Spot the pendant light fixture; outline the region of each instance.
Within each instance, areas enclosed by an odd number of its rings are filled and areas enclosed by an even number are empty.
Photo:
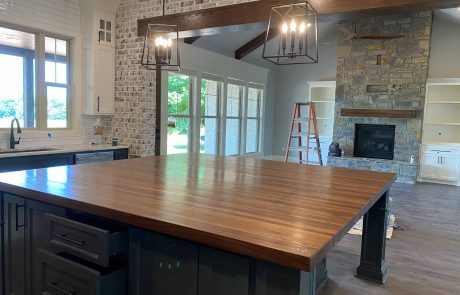
[[[179,38],[179,30],[177,25],[159,24],[148,24],[147,31],[144,42],[141,64],[146,68],[150,70],[158,69],[170,71],[180,71]],[[162,1],[163,10],[163,16],[165,16],[165,0]]]
[[[307,2],[295,3],[291,4],[271,7],[269,23],[263,49],[263,58],[278,65],[301,64],[309,64],[318,62],[318,48],[317,25],[317,11]],[[271,36],[278,36],[272,39]]]

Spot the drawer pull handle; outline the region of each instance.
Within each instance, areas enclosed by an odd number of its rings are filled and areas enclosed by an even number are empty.
[[[18,202],[15,206],[15,211],[16,231],[20,230],[18,229],[24,227],[25,227],[24,220],[22,224],[19,224],[19,210],[20,208],[24,208],[25,205],[23,204],[18,204]]]
[[[78,293],[76,291],[72,292],[66,291],[68,290],[63,289],[58,286],[58,282],[53,282],[55,283],[47,283],[47,285],[60,292],[66,295],[74,295]]]
[[[55,235],[55,237],[71,243],[75,244],[79,246],[83,246],[85,245],[85,241],[79,241],[72,239],[66,236],[68,235],[64,234],[62,235]]]

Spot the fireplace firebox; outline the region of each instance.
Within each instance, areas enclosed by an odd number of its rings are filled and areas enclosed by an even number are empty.
[[[359,157],[383,159],[394,160],[395,131],[395,125],[366,124],[356,124],[355,127],[354,150],[354,156]]]

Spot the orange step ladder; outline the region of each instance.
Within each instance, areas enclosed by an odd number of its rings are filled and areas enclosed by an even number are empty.
[[[294,151],[298,152],[299,163],[309,164],[309,150],[314,149],[318,157],[318,161],[319,165],[323,166],[323,163],[321,153],[320,142],[318,132],[318,125],[317,121],[315,105],[311,101],[306,103],[295,103],[290,129],[289,136],[285,156],[285,161],[288,162],[289,152]],[[308,117],[301,117],[301,108],[303,107],[307,108]],[[316,147],[310,147],[310,139],[315,139]],[[307,127],[307,132],[303,132],[302,127],[302,123],[306,123]],[[292,139],[297,139],[297,146],[293,147],[292,144]],[[311,135],[311,126],[313,122],[313,135]],[[303,152],[305,152],[305,159],[303,159]],[[306,144],[305,146],[301,146],[304,141]]]

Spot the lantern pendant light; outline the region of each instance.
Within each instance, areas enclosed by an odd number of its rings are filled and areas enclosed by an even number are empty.
[[[263,49],[263,58],[277,65],[302,64],[318,63],[318,47],[317,24],[317,11],[307,2],[295,3],[291,4],[271,7],[270,17]],[[271,38],[278,35],[279,37]]]
[[[147,31],[144,42],[141,64],[146,68],[150,70],[158,69],[170,71],[180,71],[179,38],[179,30],[177,25],[159,24],[148,24]],[[162,1],[163,10],[163,17],[165,14],[165,0]]]

